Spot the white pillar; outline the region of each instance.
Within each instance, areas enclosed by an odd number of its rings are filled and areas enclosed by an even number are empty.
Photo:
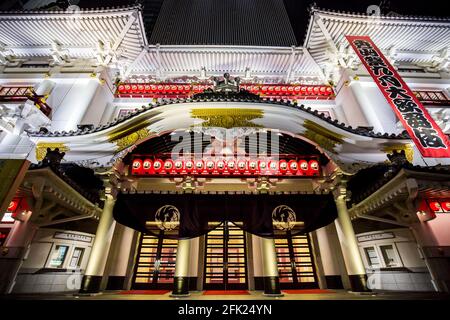
[[[337,247],[337,243],[339,242],[334,224],[329,225],[316,230],[317,240],[320,254],[320,258],[327,289],[343,289],[343,283],[341,275],[341,270],[339,262],[339,255],[341,255],[340,248]]]
[[[105,199],[103,211],[98,225],[94,242],[81,286],[80,293],[95,293],[99,291],[101,284],[112,239],[116,223],[113,218],[113,210],[115,202],[115,198],[111,195],[107,194]]]
[[[347,209],[346,200],[347,192],[345,186],[339,186],[335,191],[335,200],[337,208],[338,217],[335,221],[336,228],[345,264],[349,278],[352,290],[356,292],[369,291],[367,287],[367,277],[364,265],[360,253],[351,220]]]
[[[108,260],[109,269],[108,272],[108,280],[106,288],[108,290],[120,290],[125,289],[127,275],[131,254],[131,250],[133,245],[133,241],[136,231],[123,225],[116,223],[113,239]]]
[[[279,278],[276,249],[274,239],[268,238],[261,238],[262,251],[263,261],[264,289],[264,294],[272,296],[282,296],[280,289]]]
[[[184,296],[189,295],[189,271],[190,249],[190,239],[181,239],[178,243],[176,258],[176,262],[174,278],[174,288],[172,294],[174,296]]]

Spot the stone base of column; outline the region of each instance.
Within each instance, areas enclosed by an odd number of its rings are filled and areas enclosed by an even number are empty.
[[[100,291],[101,284],[103,276],[84,275],[82,281],[79,293],[84,294],[88,294],[99,293]]]
[[[351,290],[354,292],[371,292],[367,285],[367,275],[365,274],[362,274],[358,275],[349,275],[349,279],[351,287]]]
[[[189,292],[189,277],[174,277],[174,288],[170,296],[173,297],[185,297],[190,295]]]
[[[109,276],[106,288],[106,290],[123,290],[124,288],[126,276]]]
[[[340,275],[326,275],[325,277],[326,285],[327,289],[341,289],[345,288],[343,286],[342,279]]]
[[[264,295],[266,296],[270,296],[274,297],[279,296],[283,296],[280,289],[279,278],[278,276],[272,276],[270,277],[264,277]]]

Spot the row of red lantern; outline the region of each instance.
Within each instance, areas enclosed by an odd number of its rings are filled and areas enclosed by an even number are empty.
[[[117,94],[177,94],[200,93],[207,89],[212,89],[213,85],[172,84],[142,84],[130,83],[128,84],[120,84],[117,90]],[[301,95],[305,96],[309,95],[318,96],[328,96],[333,95],[333,91],[331,87],[318,85],[285,85],[287,84],[274,85],[262,84],[264,85],[246,84],[240,86],[240,87],[253,93],[257,93],[265,95]]]
[[[305,176],[319,176],[320,168],[318,161],[314,159],[309,161],[305,160],[249,160],[245,159],[235,160],[229,160],[221,159],[217,160],[207,159],[208,160],[199,159],[195,160],[191,159],[179,159],[175,160],[169,159],[164,160],[160,159],[143,159],[137,158],[132,161],[131,172],[134,175],[176,174],[188,174],[209,175],[213,174],[226,175],[282,175]]]
[[[445,200],[439,199],[433,200],[428,200],[428,204],[432,211],[436,213],[450,213],[450,200]]]

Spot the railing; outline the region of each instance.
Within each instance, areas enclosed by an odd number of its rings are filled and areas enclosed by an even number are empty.
[[[28,98],[32,91],[33,87],[14,87],[10,86],[12,87],[0,87],[0,102],[24,102],[29,99]]]
[[[425,105],[434,106],[443,106],[450,107],[450,98],[448,98],[446,94],[442,91],[434,90],[430,91],[422,90],[415,90],[417,91],[413,91],[416,96],[421,103]]]
[[[29,100],[33,101],[36,107],[41,110],[42,113],[49,117],[52,111],[51,107],[46,104],[45,100],[45,96],[41,95],[37,95],[34,91],[33,87],[27,86],[5,86],[0,88],[0,102],[13,103],[23,103]]]

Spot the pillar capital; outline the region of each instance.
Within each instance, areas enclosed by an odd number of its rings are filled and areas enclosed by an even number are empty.
[[[336,200],[350,201],[351,193],[347,188],[346,183],[342,183],[342,182],[335,186],[332,192],[335,199]]]

